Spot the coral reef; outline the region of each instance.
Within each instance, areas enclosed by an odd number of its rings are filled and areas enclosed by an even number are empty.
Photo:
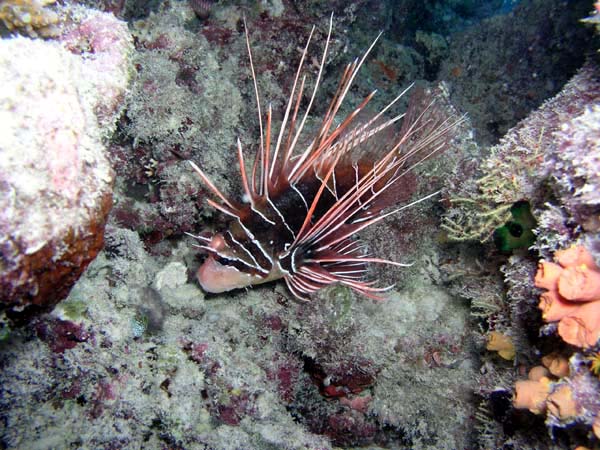
[[[113,172],[106,157],[103,139],[110,134],[120,110],[129,75],[128,55],[131,50],[130,36],[124,23],[102,13],[92,12],[69,34],[65,44],[70,48],[85,41],[85,51],[74,54],[55,42],[38,41],[20,37],[0,40],[0,78],[3,88],[0,98],[0,120],[2,124],[0,170],[0,244],[2,259],[0,278],[2,308],[11,307],[14,314],[27,314],[26,305],[47,309],[66,296],[74,283],[103,245],[103,229],[112,204]]]
[[[98,221],[97,247],[104,227],[104,246],[62,302],[22,326],[0,321],[0,448],[278,448],[293,449],[368,448],[421,449],[531,448],[556,449],[598,445],[600,347],[571,347],[557,334],[558,324],[544,322],[538,308],[540,291],[534,283],[539,258],[551,261],[558,250],[583,245],[598,262],[598,107],[600,89],[594,64],[586,65],[559,94],[514,128],[491,153],[474,145],[473,133],[483,142],[492,141],[561,87],[581,63],[587,30],[574,28],[580,9],[592,9],[589,1],[520,2],[507,16],[479,20],[515,2],[438,1],[424,6],[416,0],[211,2],[208,16],[189,1],[83,0],[77,2],[129,19],[134,49],[124,23],[69,2],[51,7],[60,15],[61,41],[38,47],[21,37],[0,44],[14,47],[6,59],[25,60],[17,45],[39,48],[63,63],[62,79],[49,78],[64,93],[77,92],[73,100],[93,135],[81,134],[81,121],[63,104],[63,120],[50,130],[28,122],[21,138],[35,136],[29,148],[20,147],[19,158],[37,158],[31,166],[56,163],[60,180],[72,181],[74,171],[83,176],[100,167],[94,159],[47,158],[37,152],[43,130],[51,149],[71,143],[58,130],[71,131],[101,155],[107,146],[114,176],[104,160],[106,193],[113,177],[115,205],[105,226]],[[425,166],[405,186],[404,196],[429,194],[443,186],[448,188],[440,204],[423,204],[361,235],[375,254],[413,265],[376,274],[385,283],[396,284],[383,304],[361,300],[345,287],[331,286],[306,305],[293,303],[283,285],[275,283],[219,295],[205,295],[192,279],[201,259],[185,234],[220,228],[224,224],[203,207],[205,193],[183,160],[192,158],[213,174],[223,174],[218,186],[236,196],[234,161],[237,136],[250,153],[257,148],[257,115],[244,38],[244,16],[249,30],[262,98],[272,101],[273,111],[285,109],[286,90],[307,34],[315,23],[314,47],[323,45],[325,22],[334,8],[336,25],[323,82],[324,97],[333,92],[349,55],[360,54],[380,29],[386,30],[360,76],[364,80],[348,91],[350,105],[378,87],[376,102],[385,103],[413,78],[452,81],[430,90],[432,83],[422,82],[424,92],[449,93],[470,112],[475,131],[461,127],[449,153]],[[446,222],[460,243],[440,232],[439,216],[445,211],[454,224]],[[27,207],[32,211],[71,193],[68,189]],[[46,73],[41,56],[20,73]],[[506,246],[502,252],[488,239],[500,228]],[[134,59],[135,83],[126,89],[129,54]],[[0,172],[17,178],[27,172],[18,164]],[[65,223],[73,211],[59,206],[52,211]],[[26,225],[19,232],[38,237],[40,228]],[[55,300],[56,285],[39,298]],[[308,59],[309,70],[317,72],[319,61]],[[88,202],[76,209],[80,214],[96,203]],[[85,230],[71,233],[85,243]],[[35,181],[51,183],[45,171]],[[85,269],[88,259],[80,261],[74,272]],[[91,259],[98,249],[90,247],[85,254]],[[315,117],[328,105],[318,102]],[[308,116],[307,128],[320,125]]]
[[[141,441],[150,448],[323,448],[359,445],[403,446],[407,448],[469,448],[472,441],[470,389],[474,370],[467,329],[468,309],[437,285],[436,216],[429,205],[391,221],[379,233],[364,236],[383,253],[416,263],[403,275],[390,270],[381,277],[392,282],[402,277],[404,282],[393,291],[385,308],[359,299],[339,285],[320,293],[312,304],[292,304],[283,286],[276,284],[209,297],[191,280],[198,261],[190,241],[177,239],[184,231],[197,232],[220,224],[200,206],[204,195],[181,158],[192,158],[224,176],[220,183],[231,191],[235,137],[239,134],[252,152],[256,133],[256,113],[239,8],[218,3],[202,26],[187,2],[173,2],[131,26],[136,40],[136,81],[127,97],[127,109],[109,153],[116,170],[115,205],[106,228],[105,246],[69,295],[53,311],[22,328],[9,329],[1,345],[0,417],[8,425],[1,441],[8,447],[31,447],[44,439],[56,447],[130,447]],[[298,49],[310,31],[309,21],[288,6],[280,19],[263,12],[248,17],[261,91],[281,107],[286,97],[281,88],[293,73]],[[449,164],[424,166],[423,175],[406,186],[405,195],[431,193]],[[346,34],[338,32],[332,45],[333,65],[344,63]],[[354,101],[371,88],[359,86],[348,93]],[[326,80],[326,89],[334,89],[338,71]],[[322,44],[321,22],[314,38]],[[427,174],[440,175],[429,186]]]
[[[469,160],[462,165],[471,178],[451,183],[444,226],[448,238],[461,243],[454,248],[459,253],[444,268],[454,292],[471,300],[474,316],[481,328],[473,339],[491,353],[484,353],[477,394],[482,398],[478,413],[479,445],[484,448],[496,448],[508,444],[521,448],[553,448],[595,445],[600,387],[591,370],[590,355],[598,351],[597,279],[598,241],[598,182],[597,111],[600,100],[597,65],[590,61],[583,66],[555,97],[547,101],[504,136],[476,171]],[[513,231],[530,233],[522,248]],[[514,208],[529,204],[525,216]],[[472,263],[473,253],[483,259],[477,266]],[[544,429],[544,425],[553,431],[551,442]],[[500,246],[497,250],[490,243],[492,235]],[[501,352],[513,358],[508,366]],[[503,278],[496,277],[499,266]],[[529,368],[529,379],[522,380]]]
[[[586,108],[596,104],[600,96],[600,85],[596,79],[596,68],[592,63],[583,68],[565,87],[558,95],[548,101],[509,132],[498,145],[491,148],[491,155],[481,163],[481,175],[472,182],[463,183],[449,196],[450,208],[446,213],[443,227],[448,233],[449,239],[458,241],[475,240],[484,242],[492,237],[494,230],[512,218],[511,209],[516,202],[527,200],[533,206],[535,216],[539,215],[537,209],[546,201],[544,183],[549,176],[557,176],[562,180],[564,196],[563,203],[586,202],[585,192],[589,192],[596,202],[596,197],[592,194],[595,181],[594,173],[578,175],[580,170],[595,171],[598,155],[591,146],[595,146],[594,131],[597,124],[593,119],[577,137],[580,141],[574,142],[570,137],[568,124],[572,119],[577,124],[591,115]],[[573,184],[569,185],[571,178],[573,183],[580,183],[583,190],[572,196]],[[592,213],[595,204],[586,207]],[[581,141],[585,135],[589,136],[589,141]],[[571,152],[567,156],[563,149]],[[585,206],[577,204],[578,209]],[[556,165],[559,170],[552,170]]]
[[[105,247],[63,303],[25,328],[13,330],[1,345],[0,414],[8,425],[1,439],[8,448],[26,448],[44,440],[54,446],[127,447],[143,440],[148,447],[204,445],[213,448],[331,448],[335,445],[373,444],[419,448],[470,448],[470,393],[474,366],[465,337],[467,309],[432,284],[413,285],[412,290],[394,292],[385,308],[355,298],[347,288],[334,287],[310,305],[288,303],[283,285],[267,286],[226,296],[207,298],[188,278],[188,270],[182,262],[191,259],[191,248],[180,242],[169,257],[148,255],[137,233],[108,225]]]
[[[229,164],[231,158],[218,156],[214,149],[228,149],[235,140],[233,130],[240,125],[242,103],[239,88],[232,83],[230,77],[219,76],[219,69],[239,77],[236,57],[225,58],[220,51],[214,49],[203,36],[185,29],[186,20],[194,20],[195,14],[185,2],[174,4],[175,12],[162,12],[135,23],[133,28],[137,49],[134,60],[137,76],[127,99],[127,113],[122,123],[123,139],[111,147],[110,157],[119,175],[115,191],[115,218],[121,224],[139,232],[149,244],[157,244],[169,237],[175,237],[194,230],[195,224],[201,221],[201,201],[203,196],[193,176],[181,159],[206,160],[210,170],[221,171]],[[206,101],[202,96],[211,96]]]

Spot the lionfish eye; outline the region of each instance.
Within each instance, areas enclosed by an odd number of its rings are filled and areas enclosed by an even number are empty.
[[[215,258],[218,263],[222,265],[233,265],[233,260],[230,259],[225,257],[219,256],[218,256]]]

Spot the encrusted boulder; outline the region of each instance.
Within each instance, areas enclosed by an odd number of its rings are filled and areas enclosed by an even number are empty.
[[[130,71],[128,65],[132,44],[126,25],[109,15],[91,11],[84,21],[85,27],[77,26],[68,34],[67,49],[58,42],[46,42],[19,37],[0,40],[0,182],[0,308],[14,314],[28,314],[35,311],[49,309],[66,296],[74,283],[103,246],[104,225],[112,204],[113,171],[105,154],[104,139],[113,128],[127,84]],[[73,52],[77,42],[87,42],[87,52]],[[100,41],[112,44],[93,48],[94,43]],[[98,67],[111,68],[101,73]]]

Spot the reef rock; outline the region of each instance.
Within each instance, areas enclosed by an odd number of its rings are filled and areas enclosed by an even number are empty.
[[[65,33],[65,47],[56,42],[33,40],[21,37],[0,40],[0,196],[0,308],[12,314],[22,314],[49,309],[66,296],[74,283],[102,247],[104,226],[112,204],[113,172],[105,155],[104,138],[112,131],[129,78],[129,55],[132,49],[131,39],[125,24],[106,14],[81,11],[79,23]]]

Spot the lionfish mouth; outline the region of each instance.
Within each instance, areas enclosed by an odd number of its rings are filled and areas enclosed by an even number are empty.
[[[210,255],[206,261],[202,264],[197,273],[197,277],[201,286],[206,292],[213,293],[219,293],[248,286],[254,284],[260,283],[262,279],[252,274],[240,271],[231,266],[221,264]]]
[[[248,32],[246,26],[246,41],[256,98],[260,131],[260,144],[255,156],[251,174],[247,173],[241,143],[238,138],[237,151],[244,201],[230,199],[213,184],[202,169],[190,161],[192,167],[217,200],[207,200],[208,204],[231,218],[228,229],[210,236],[192,236],[200,242],[196,246],[208,251],[208,257],[198,270],[197,279],[206,292],[218,293],[283,278],[296,299],[309,300],[311,294],[326,286],[337,283],[345,285],[369,298],[382,300],[382,293],[393,287],[375,287],[376,281],[366,279],[368,264],[375,263],[403,266],[409,265],[369,255],[365,244],[355,237],[356,233],[419,202],[434,196],[437,192],[404,205],[396,204],[403,186],[399,181],[418,164],[444,148],[450,133],[464,118],[435,120],[425,113],[433,107],[433,100],[418,112],[412,102],[407,113],[386,119],[385,114],[408,90],[403,91],[379,112],[366,121],[356,119],[375,94],[375,90],[336,126],[337,114],[358,72],[382,33],[377,36],[361,58],[347,65],[339,82],[338,88],[316,133],[308,140],[304,128],[318,92],[331,38],[333,19],[331,15],[327,36],[314,86],[305,111],[299,114],[304,97],[306,75],[302,75],[309,46],[316,27],[311,30],[301,57],[277,137],[272,132],[272,112],[269,104],[264,124]],[[365,155],[353,161],[352,156],[364,143],[404,118],[400,132],[395,140],[385,143],[379,150],[380,160]],[[311,142],[306,148],[300,148],[300,142]]]

